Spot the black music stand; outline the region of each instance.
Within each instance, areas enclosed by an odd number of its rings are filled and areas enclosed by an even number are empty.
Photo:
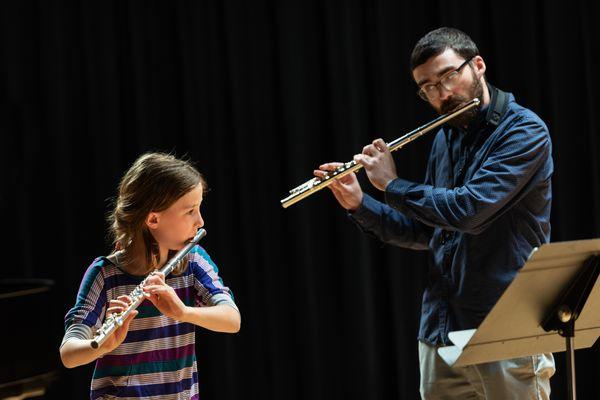
[[[600,269],[600,239],[586,240],[546,244],[533,250],[528,260],[488,315],[477,329],[453,332],[448,335],[454,346],[439,347],[438,353],[449,366],[462,366],[551,352],[567,351],[569,399],[576,400],[574,350],[591,347],[600,335],[600,281],[597,274]]]

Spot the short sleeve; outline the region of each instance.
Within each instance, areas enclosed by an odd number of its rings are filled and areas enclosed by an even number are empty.
[[[102,272],[102,267],[103,263],[101,259],[96,259],[88,268],[84,275],[79,288],[75,304],[67,313],[65,317],[65,329],[67,330],[73,325],[78,324],[82,324],[91,328],[95,331],[102,323],[105,310],[106,300],[106,294],[104,291],[104,280]]]
[[[239,311],[231,291],[223,282],[218,273],[218,268],[204,249],[200,246],[196,246],[190,253],[190,267],[195,279],[194,284],[197,294],[197,299],[196,303],[201,306],[213,306],[219,304],[226,304]]]

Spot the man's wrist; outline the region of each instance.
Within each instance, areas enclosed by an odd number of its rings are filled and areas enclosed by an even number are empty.
[[[397,179],[398,179],[397,175],[396,177],[394,177],[387,181],[386,183],[383,191],[386,192],[388,189],[391,183]]]
[[[347,211],[348,212],[351,214],[355,212],[359,209],[361,208],[364,196],[363,192],[362,194],[361,192],[359,200],[356,206],[348,208]]]

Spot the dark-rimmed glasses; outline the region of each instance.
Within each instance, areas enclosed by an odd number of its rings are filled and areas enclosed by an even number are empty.
[[[458,77],[461,70],[475,57],[472,57],[465,61],[457,68],[448,72],[440,78],[438,82],[434,84],[427,84],[423,86],[419,89],[417,93],[423,100],[428,101],[433,101],[437,99],[440,94],[440,90],[439,86],[443,87],[445,90],[449,91],[453,90],[456,86],[458,82]]]

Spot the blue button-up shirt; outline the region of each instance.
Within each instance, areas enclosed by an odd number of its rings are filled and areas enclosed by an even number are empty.
[[[430,251],[429,280],[423,296],[419,339],[431,344],[448,344],[448,332],[476,328],[480,324],[528,258],[533,248],[549,241],[550,232],[551,184],[553,165],[551,154],[551,141],[547,127],[535,113],[517,104],[512,94],[508,94],[507,110],[498,121],[489,111],[494,103],[479,112],[466,130],[445,126],[436,134],[430,155],[424,183],[416,183],[397,178],[389,184],[385,192],[385,204],[365,194],[361,207],[351,215],[364,232],[373,234],[383,242],[402,247]],[[492,93],[498,89],[490,87]]]

